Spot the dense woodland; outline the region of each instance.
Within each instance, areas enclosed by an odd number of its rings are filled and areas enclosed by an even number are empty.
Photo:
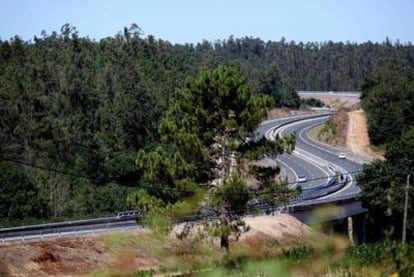
[[[371,239],[382,239],[387,236],[401,240],[403,225],[403,216],[405,207],[408,214],[406,238],[411,240],[414,236],[413,212],[414,206],[413,200],[414,192],[409,184],[413,182],[414,166],[414,74],[412,69],[396,62],[391,62],[374,70],[368,77],[362,88],[361,105],[367,115],[368,131],[372,143],[380,148],[384,153],[385,160],[378,160],[364,166],[362,173],[356,177],[361,188],[360,198],[365,206],[370,210],[369,214],[373,228],[368,228],[372,232]],[[407,197],[407,206],[405,202]]]
[[[17,36],[8,40],[0,40],[0,217],[3,224],[11,224],[22,219],[36,218],[40,220],[87,217],[95,215],[112,214],[117,211],[128,209],[127,194],[148,186],[135,162],[138,150],[153,150],[155,145],[161,141],[158,129],[160,121],[177,96],[177,89],[185,86],[187,77],[197,76],[202,68],[210,69],[222,65],[230,65],[238,69],[244,76],[253,95],[269,95],[274,98],[275,105],[296,108],[301,106],[295,90],[359,90],[374,69],[393,61],[411,70],[414,68],[414,47],[410,44],[393,43],[388,40],[382,43],[303,42],[271,41],[265,42],[256,38],[231,38],[221,41],[205,41],[195,44],[175,44],[150,36],[142,37],[139,27],[134,24],[114,36],[95,41],[78,35],[76,29],[66,24],[57,32],[49,34],[43,32],[29,41],[23,41]]]

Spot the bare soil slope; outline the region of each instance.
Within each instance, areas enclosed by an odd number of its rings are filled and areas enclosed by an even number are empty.
[[[332,108],[346,108],[355,109],[359,107],[359,104],[360,100],[355,98],[346,97],[342,97],[337,95],[333,95],[319,96],[312,95],[310,96],[301,96],[302,99],[311,98],[315,98],[320,100],[326,105]]]
[[[113,246],[102,236],[93,236],[77,238],[66,238],[52,239],[35,242],[21,242],[5,244],[0,244],[0,276],[84,276],[96,270],[106,270],[117,275],[130,274],[138,270],[156,269],[160,267],[160,262],[150,254],[151,250],[139,234],[132,231],[121,236],[122,251]],[[241,242],[248,243],[255,239],[266,237],[274,238],[282,245],[287,245],[304,239],[314,233],[310,228],[289,215],[278,215],[276,216],[260,216],[246,219],[247,224],[252,228],[241,237]]]
[[[361,110],[355,110],[357,111],[352,111],[348,113],[349,121],[347,129],[346,146],[354,153],[367,157],[375,159],[381,159],[383,158],[381,154],[376,153],[371,150],[369,138],[367,130],[366,118],[365,113]]]
[[[336,133],[331,135],[332,136],[327,136],[326,140],[324,142],[334,146],[343,147],[346,145],[347,131],[347,127],[349,122],[348,117],[348,113],[347,115],[348,110],[341,109],[328,120],[331,122],[335,127],[336,125]]]
[[[310,236],[315,234],[315,231],[295,218],[289,215],[285,214],[281,214],[276,216],[261,216],[248,218],[244,221],[251,227],[247,233],[243,234],[241,238],[242,240],[253,236],[262,236],[264,235],[275,239],[284,244],[287,244],[300,241],[305,240]]]
[[[367,122],[365,114],[363,110],[348,111],[347,109],[341,109],[328,120],[336,127],[336,134],[329,134],[325,129],[324,133],[317,135],[320,141],[340,149],[344,148],[345,151],[349,151],[367,161],[375,159],[383,159],[383,154],[374,152],[371,148],[370,142],[367,129]]]
[[[96,237],[88,237],[84,238],[65,238],[35,242],[26,242],[0,245],[0,273],[5,275],[16,276],[74,276],[84,274],[99,266],[107,266],[109,257],[108,250],[100,239]]]

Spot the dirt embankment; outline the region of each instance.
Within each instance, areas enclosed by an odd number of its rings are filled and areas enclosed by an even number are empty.
[[[242,236],[241,240],[254,236],[266,236],[271,237],[285,244],[293,242],[297,242],[302,240],[306,240],[310,236],[317,233],[309,227],[290,215],[285,214],[281,214],[277,216],[263,216],[248,218],[244,221],[251,227],[249,231]]]
[[[158,269],[163,261],[156,258],[152,255],[156,251],[149,241],[153,239],[149,232],[140,232],[133,231],[124,233],[111,235],[90,236],[78,238],[65,238],[51,239],[35,242],[20,242],[4,244],[0,244],[0,276],[84,276],[93,272],[109,272],[117,276],[129,276],[139,270]],[[317,234],[308,227],[289,215],[279,215],[275,216],[260,216],[246,219],[246,223],[252,228],[242,236],[241,243],[250,244],[254,239],[272,238],[278,241],[280,245],[289,245],[302,240],[311,235]],[[174,257],[174,253],[162,253],[170,260],[169,256]],[[160,248],[165,252],[168,247],[161,245]],[[166,241],[166,245],[171,244],[170,240]]]
[[[48,240],[37,242],[25,242],[0,245],[0,276],[29,276],[74,276],[84,274],[88,272],[93,268],[100,266],[107,266],[109,254],[103,242],[97,238],[89,237],[87,238],[71,238]]]
[[[321,141],[335,147],[345,148],[352,153],[368,159],[383,159],[382,154],[374,152],[371,148],[370,142],[367,129],[367,122],[365,114],[363,110],[357,110],[351,111],[345,110],[341,110],[331,117],[326,125],[322,129],[320,135],[318,136]],[[332,133],[332,128],[336,130]]]
[[[352,111],[348,113],[349,121],[347,128],[346,142],[346,146],[354,153],[375,159],[383,159],[383,155],[379,153],[375,153],[371,148],[367,128],[367,122],[365,114],[363,110],[355,110],[357,111]]]
[[[147,269],[160,267],[158,261],[152,257],[146,252],[139,249],[136,244],[131,243],[122,249],[122,253],[115,247],[111,247],[103,236],[87,236],[79,238],[74,237],[66,238],[49,239],[43,241],[19,242],[0,245],[0,276],[11,276],[15,277],[32,276],[85,276],[96,270],[112,272],[117,276],[124,274],[131,274],[140,269]],[[123,238],[128,238],[127,232]],[[131,232],[131,239],[135,234]]]
[[[276,108],[271,110],[270,110],[267,115],[267,119],[272,119],[289,116],[301,115],[303,114],[310,113],[307,111],[296,110],[292,110],[285,108]]]
[[[320,100],[324,103],[324,104],[334,108],[338,108],[339,112],[330,118],[330,122],[336,126],[336,131],[334,135],[332,132],[330,134],[328,129],[324,138],[318,138],[323,142],[327,143],[335,147],[345,147],[353,153],[369,159],[383,159],[383,155],[380,153],[375,153],[371,148],[368,134],[366,117],[364,111],[360,109],[360,101],[358,98],[342,97],[335,95],[327,95],[325,96],[312,96]],[[300,98],[311,98],[309,97],[303,96]]]
[[[347,131],[347,127],[349,122],[348,117],[348,113],[347,115],[348,110],[342,109],[328,119],[327,125],[326,123],[318,135],[318,139],[325,143],[329,144],[336,147],[344,147],[346,144]]]

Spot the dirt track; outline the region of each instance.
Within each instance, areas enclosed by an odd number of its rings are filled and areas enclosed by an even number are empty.
[[[369,157],[375,159],[381,159],[382,157],[380,154],[374,153],[371,149],[367,130],[365,113],[361,110],[355,110],[357,111],[352,111],[348,113],[348,118],[349,116],[347,135],[346,140],[346,144],[349,149],[354,153],[358,154],[365,157]]]

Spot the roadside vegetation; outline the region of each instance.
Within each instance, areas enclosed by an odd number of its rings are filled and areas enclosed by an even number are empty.
[[[409,264],[407,257],[412,257],[412,241],[414,234],[414,226],[412,222],[413,198],[412,181],[414,154],[413,110],[414,106],[414,71],[394,61],[382,67],[377,68],[370,74],[362,87],[361,106],[367,115],[368,133],[373,147],[382,150],[385,159],[377,160],[363,166],[363,170],[358,174],[356,178],[361,191],[358,198],[368,210],[367,217],[367,242],[372,244],[363,245],[350,248],[347,253],[348,262],[354,263],[352,267],[358,267],[363,264],[382,263],[381,273],[389,273],[394,270],[402,276],[411,276],[414,271]],[[338,114],[329,119],[328,123],[311,132],[315,138],[320,134],[327,138],[341,128],[332,123],[338,118]],[[360,264],[354,260],[354,255],[361,255],[361,260],[366,262]]]
[[[375,276],[379,273],[409,276],[412,271],[414,225],[412,219],[414,193],[410,186],[414,165],[414,91],[413,73],[414,49],[412,45],[391,44],[388,40],[382,44],[307,43],[265,42],[258,39],[246,38],[178,46],[150,36],[143,38],[138,26],[133,24],[115,36],[96,41],[79,37],[75,28],[65,24],[59,33],[43,34],[27,43],[17,37],[0,42],[0,183],[0,226],[108,215],[122,210],[135,209],[145,214],[143,221],[154,230],[153,234],[128,243],[142,248],[161,262],[156,272],[196,272],[200,276],[241,275],[337,275]],[[357,90],[362,87],[361,105],[367,114],[369,135],[372,143],[385,149],[385,158],[366,165],[357,178],[361,191],[359,198],[368,210],[368,239],[376,244],[350,246],[341,239],[330,237],[325,240],[286,247],[271,239],[261,238],[245,242],[237,241],[249,229],[241,216],[249,210],[248,202],[253,199],[269,205],[284,203],[294,194],[278,177],[279,167],[261,168],[253,165],[251,161],[295,150],[294,135],[272,141],[249,139],[271,108],[284,107],[295,109],[308,105],[320,105],[316,100],[300,101],[295,90]],[[188,239],[193,226],[186,225],[176,241],[167,237],[173,222],[194,214],[205,220],[203,236],[218,238],[219,246]],[[328,142],[344,137],[338,124],[345,124],[334,117],[317,134]],[[126,243],[122,238],[108,237],[107,242],[116,255],[121,255]],[[137,276],[153,275],[154,270],[136,271]],[[256,187],[252,189],[245,180],[252,177],[256,180]],[[216,221],[207,220],[211,214],[217,217]],[[340,146],[344,141],[334,141]]]
[[[372,143],[385,149],[384,154],[385,160],[377,160],[372,163],[364,165],[363,171],[356,178],[361,187],[360,200],[369,210],[369,216],[372,227],[368,229],[371,233],[369,237],[374,241],[387,236],[393,239],[411,241],[414,234],[414,226],[412,222],[412,216],[407,217],[404,222],[404,212],[412,215],[414,205],[412,200],[414,195],[410,185],[410,178],[414,172],[414,113],[414,90],[413,71],[400,64],[394,62],[375,70],[369,77],[363,87],[363,93],[361,97],[361,106],[366,111],[369,135]]]
[[[310,238],[300,244],[287,244],[270,237],[252,237],[238,242],[233,241],[229,253],[220,250],[218,245],[199,240],[180,241],[171,237],[155,238],[149,234],[135,236],[109,235],[104,239],[116,250],[113,254],[122,260],[122,253],[130,251],[131,243],[142,252],[156,260],[151,268],[136,270],[133,276],[157,276],[161,274],[192,274],[196,276],[296,276],[300,275],[313,276],[389,276],[393,274],[400,276],[410,276],[414,269],[411,262],[414,255],[414,244],[402,245],[396,242],[388,241],[352,246],[343,238],[332,236],[316,239]],[[118,267],[107,270],[95,271],[93,276],[111,276],[120,272]]]
[[[348,124],[349,121],[347,112],[350,110],[342,107],[338,112],[331,116],[327,122],[319,127],[313,129],[310,135],[312,135],[318,140],[324,143],[329,144],[336,147],[344,147],[346,143],[346,136]]]
[[[59,31],[50,33],[42,32],[29,41],[23,41],[17,36],[0,42],[0,94],[2,102],[0,124],[0,193],[0,225],[4,226],[46,221],[54,221],[114,214],[118,211],[129,209],[125,198],[138,187],[145,189],[146,184],[134,163],[137,151],[152,149],[159,141],[158,126],[162,117],[174,98],[176,89],[184,87],[186,77],[196,77],[202,68],[213,69],[220,65],[231,65],[241,72],[254,95],[269,95],[277,107],[298,108],[301,104],[295,90],[358,90],[369,72],[393,58],[412,69],[414,48],[410,45],[393,44],[388,40],[381,44],[368,42],[360,44],[324,42],[295,43],[284,40],[265,42],[256,38],[229,38],[221,41],[179,45],[150,36],[143,37],[140,28],[134,23],[114,36],[95,41],[79,36],[75,27],[65,24]],[[306,100],[309,105],[319,104],[314,100]]]
[[[313,107],[315,107],[320,108],[325,106],[325,105],[321,100],[314,98],[311,97],[311,98],[300,99],[301,102],[300,107],[303,109],[307,109]]]

